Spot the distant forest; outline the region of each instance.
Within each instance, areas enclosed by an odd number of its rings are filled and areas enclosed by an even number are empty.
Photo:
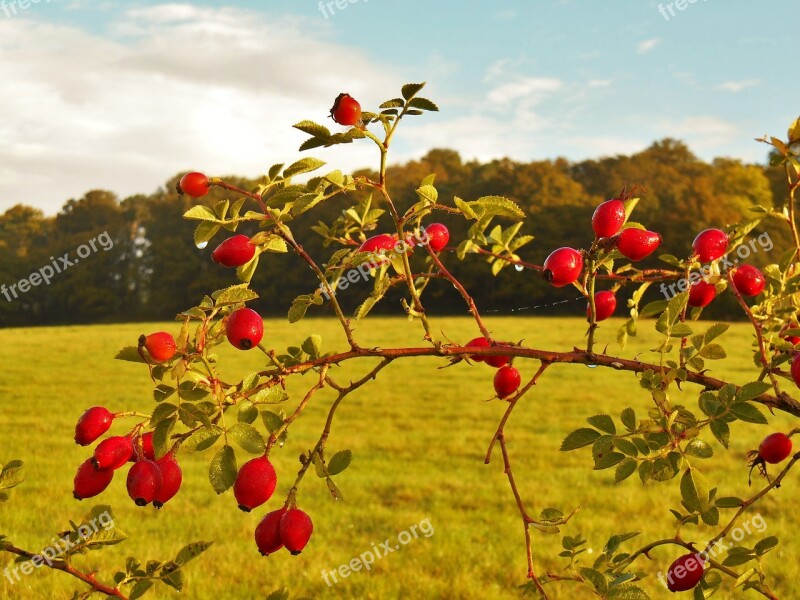
[[[198,303],[206,293],[236,283],[235,273],[211,262],[210,251],[226,237],[223,231],[204,250],[195,247],[192,234],[196,224],[181,217],[194,201],[175,192],[178,174],[155,193],[120,199],[109,191],[96,190],[66,202],[58,214],[50,218],[37,209],[19,203],[0,216],[0,284],[6,286],[0,297],[0,326],[169,320],[181,311]],[[522,259],[540,264],[550,251],[561,246],[586,247],[591,241],[590,217],[597,204],[636,184],[645,188],[634,219],[661,233],[665,243],[657,254],[687,255],[694,237],[703,228],[738,222],[750,205],[778,206],[787,196],[782,171],[731,159],[699,160],[683,142],[665,138],[638,154],[574,162],[561,159],[523,163],[505,159],[485,163],[464,161],[455,150],[432,149],[423,159],[388,168],[389,189],[401,210],[418,200],[414,191],[426,175],[434,173],[441,202],[451,203],[454,195],[470,201],[485,195],[501,195],[515,200],[528,214],[522,231],[537,238],[521,250]],[[535,271],[506,269],[493,278],[484,258],[469,254],[462,263],[451,253],[445,262],[473,294],[480,310],[493,314],[546,315],[581,315],[585,308],[574,288],[555,289],[544,283]],[[311,271],[293,254],[265,254],[251,285],[262,297],[251,306],[266,315],[285,315],[294,297],[313,291],[318,285]],[[291,222],[294,235],[320,264],[337,249],[323,246],[321,237],[310,229],[320,220],[330,222],[340,214],[347,199],[335,197]],[[467,314],[462,302],[450,284],[435,280],[426,293],[428,311],[443,314]],[[788,230],[777,223],[769,223],[755,233],[768,231],[776,248],[751,256],[750,262],[759,265],[778,261],[780,250],[789,246]],[[80,262],[25,290],[9,288],[47,265],[64,267],[59,258],[69,253],[73,260],[83,245]],[[341,292],[339,298],[348,309],[354,309],[368,294],[372,286],[362,282]],[[453,247],[464,237],[469,223],[450,214],[436,217],[450,228]],[[727,294],[707,309],[708,316],[722,318],[736,313],[734,301]],[[400,314],[399,295],[389,295],[374,311]],[[231,195],[216,188],[202,202],[208,206]],[[310,309],[309,316],[331,314],[328,304]],[[230,176],[227,181],[249,189],[255,182]],[[114,247],[100,239],[91,248],[87,243],[106,231]],[[640,265],[653,267],[664,266],[655,256]],[[386,214],[379,231],[392,231]],[[632,288],[619,293],[621,301],[628,297]],[[650,289],[653,300],[659,295],[657,289]],[[616,314],[624,313],[624,300]]]

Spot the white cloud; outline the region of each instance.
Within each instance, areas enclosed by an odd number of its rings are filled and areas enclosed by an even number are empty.
[[[733,93],[737,93],[745,89],[750,87],[757,86],[761,81],[754,79],[749,80],[737,81],[731,81],[720,84],[716,89]]]
[[[638,43],[636,47],[636,52],[639,54],[643,54],[648,52],[652,50],[662,41],[658,38],[652,38],[650,39],[644,40]]]
[[[213,174],[240,174],[257,176],[271,164],[299,158],[298,147],[305,137],[290,125],[308,117],[338,129],[326,116],[339,91],[354,93],[366,106],[375,106],[404,82],[356,51],[320,40],[320,35],[294,20],[280,20],[229,9],[208,9],[185,5],[166,5],[128,11],[114,29],[123,41],[103,39],[69,27],[35,22],[21,18],[1,20],[0,104],[4,112],[0,127],[0,211],[18,202],[37,205],[52,215],[68,197],[78,197],[91,188],[105,188],[122,195],[152,191],[180,170],[197,169]],[[334,168],[351,169],[374,163],[374,151],[365,143],[317,153]],[[347,65],[346,71],[332,69],[330,65]]]

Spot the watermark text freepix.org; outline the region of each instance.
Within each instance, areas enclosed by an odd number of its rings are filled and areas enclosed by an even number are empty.
[[[673,2],[663,3],[659,3],[657,7],[659,12],[664,18],[665,20],[669,21],[671,17],[677,16],[675,10],[682,11],[686,10],[688,6],[696,3],[700,0],[674,0]]]
[[[369,0],[320,0],[318,7],[325,19],[329,19],[329,15],[335,15],[337,9],[340,11],[346,9],[350,4],[354,4],[360,1],[367,2]]]
[[[735,253],[738,258],[732,258],[734,251],[723,257],[719,260],[719,268],[732,268],[738,264],[740,259],[744,260],[753,254],[763,251],[768,252],[772,250],[774,244],[770,237],[768,232],[764,232],[754,239],[750,239],[748,243],[743,243],[736,248]],[[689,277],[680,279],[669,285],[662,283],[659,289],[666,299],[668,300],[677,294],[685,292],[693,285],[711,275],[711,265],[705,265],[698,271],[690,273]]]
[[[51,255],[51,263],[44,266],[14,284],[0,284],[0,292],[9,303],[19,298],[19,294],[27,293],[32,287],[36,287],[42,284],[49,285],[54,277],[76,264],[82,259],[88,258],[92,254],[100,250],[107,251],[113,249],[114,243],[108,232],[104,231],[76,249],[77,258],[70,259],[70,252],[66,253],[57,259]]]
[[[398,550],[403,546],[418,538],[420,533],[427,538],[431,537],[436,532],[427,518],[412,526],[408,530],[400,532],[397,537],[398,544],[392,546],[392,539],[388,538],[379,544],[372,544],[372,548],[351,559],[348,563],[343,564],[329,572],[323,569],[322,577],[329,587],[339,582],[337,575],[343,579],[347,578],[351,573],[363,570],[370,571],[374,562]]]
[[[657,579],[665,587],[674,583],[674,578],[681,580],[690,572],[694,571],[698,568],[703,569],[709,558],[714,558],[720,554],[728,551],[734,547],[734,543],[742,541],[746,536],[764,532],[767,528],[767,522],[761,514],[757,514],[740,526],[736,527],[730,531],[729,535],[733,543],[726,544],[723,539],[718,540],[709,548],[696,554],[682,565],[678,565],[673,572],[668,573],[666,577],[662,571],[658,573]]]
[[[4,14],[7,19],[17,15],[20,10],[23,11],[29,9],[33,5],[39,4],[40,2],[50,3],[51,0],[0,0],[0,9]]]
[[[330,288],[335,292],[336,288],[344,291],[351,283],[355,284],[361,279],[368,282],[370,272],[395,257],[404,254],[417,245],[425,246],[430,242],[430,238],[423,226],[415,235],[409,236],[404,240],[398,240],[393,248],[388,250],[380,249],[372,255],[371,259],[355,268],[351,269],[336,281],[330,284]],[[320,284],[319,289],[326,299],[331,299],[326,284]]]
[[[51,545],[43,549],[41,553],[34,556],[28,561],[22,562],[12,569],[8,566],[3,573],[12,585],[21,580],[19,571],[26,576],[31,574],[34,570],[42,567],[46,563],[49,567],[53,566],[54,561],[76,546],[87,540],[101,528],[105,531],[109,531],[115,527],[114,520],[107,510],[89,522],[81,525],[76,529],[80,539],[74,542],[65,537],[55,538],[51,541]]]

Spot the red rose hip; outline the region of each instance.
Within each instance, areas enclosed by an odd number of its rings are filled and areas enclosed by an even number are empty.
[[[519,372],[514,366],[502,366],[496,373],[493,382],[494,388],[497,394],[501,398],[505,398],[517,391],[521,382],[521,377]]]
[[[162,477],[162,484],[158,490],[152,504],[159,509],[177,494],[182,484],[182,470],[173,454],[168,454],[157,461]]]
[[[233,312],[228,318],[226,326],[226,335],[229,342],[235,347],[241,350],[249,350],[257,346],[260,342],[263,336],[263,321],[259,314],[253,310],[248,308],[240,308]]]
[[[145,336],[141,336],[139,340],[140,345],[143,345],[152,359],[159,364],[170,360],[174,357],[177,347],[174,337],[170,333],[161,331]]]
[[[84,412],[76,424],[74,440],[78,445],[85,446],[91,444],[110,429],[114,416],[110,411],[103,407],[93,407]]]
[[[689,306],[702,308],[708,305],[716,296],[716,286],[703,280],[699,280],[691,285],[689,291],[688,304]]]
[[[157,463],[149,460],[142,460],[135,463],[128,472],[127,481],[127,490],[129,495],[134,501],[137,506],[145,506],[154,500],[158,495],[163,482],[161,471]]]
[[[96,496],[103,492],[109,485],[113,479],[114,471],[109,469],[103,469],[99,470],[95,468],[91,458],[80,465],[74,478],[73,495],[75,499],[80,500]]]
[[[106,469],[115,470],[119,468],[129,461],[133,454],[134,448],[130,437],[126,436],[113,436],[104,440],[95,448],[93,456],[91,460],[96,469]]]
[[[706,263],[711,262],[720,258],[727,252],[729,242],[727,234],[721,230],[717,229],[707,229],[698,234],[694,240],[692,245],[695,255],[701,263]]]
[[[642,260],[648,256],[658,248],[662,241],[661,236],[655,232],[632,228],[622,230],[617,239],[617,248],[622,255],[634,262]]]
[[[764,276],[759,269],[751,265],[743,265],[735,269],[733,276],[733,284],[738,292],[745,296],[756,296],[762,292],[765,286],[765,280]]]
[[[758,452],[758,456],[767,463],[772,464],[776,464],[782,462],[791,454],[793,445],[791,439],[786,435],[782,433],[774,433],[763,439],[759,446]]]
[[[604,290],[596,293],[594,297],[595,303],[595,310],[596,322],[600,322],[612,316],[616,308],[617,303],[614,293],[608,290]],[[587,302],[587,319],[591,319],[591,305]]]
[[[267,457],[263,456],[246,462],[239,471],[233,486],[234,495],[241,510],[247,512],[267,502],[273,494],[276,487],[277,479],[275,470]]]
[[[618,199],[612,199],[601,204],[597,207],[592,217],[592,226],[595,234],[598,238],[611,237],[617,234],[624,224],[626,217],[624,203]]]
[[[286,512],[286,508],[282,508],[271,512],[264,516],[256,528],[255,533],[255,540],[260,553],[265,557],[281,549],[284,545],[280,536],[280,525],[282,518]]]
[[[220,244],[212,253],[212,259],[217,263],[225,267],[238,267],[244,265],[250,261],[255,254],[256,248],[250,241],[248,236],[240,234],[227,239]]]
[[[691,590],[699,583],[703,576],[704,572],[704,562],[701,556],[694,554],[687,554],[676,559],[670,566],[667,573],[667,586],[670,591],[675,592],[679,592]]]
[[[334,104],[331,109],[330,114],[334,121],[338,124],[346,126],[353,126],[359,123],[361,119],[361,108],[359,103],[347,93],[341,93],[336,99]]]
[[[478,337],[469,341],[465,346],[470,347],[490,347],[490,342],[484,337]],[[470,355],[469,358],[475,362],[484,362],[486,357],[481,355]]]
[[[193,198],[199,198],[205,196],[209,191],[209,181],[206,175],[198,172],[191,172],[184,175],[181,179],[178,185],[178,192],[181,194],[187,194]]]
[[[299,555],[308,542],[313,531],[313,524],[310,517],[302,510],[294,508],[286,512],[281,519],[279,530],[281,540],[288,550],[294,555]]]
[[[580,275],[583,268],[583,260],[581,254],[577,250],[566,247],[562,247],[552,252],[546,259],[544,263],[543,278],[555,287],[563,287],[575,282]]]
[[[435,252],[440,252],[446,247],[450,237],[448,228],[444,225],[440,223],[433,223],[427,227],[425,231],[429,238],[429,247]]]

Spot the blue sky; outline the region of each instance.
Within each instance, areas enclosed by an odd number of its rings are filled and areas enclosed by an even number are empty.
[[[0,211],[20,201],[53,213],[68,199],[96,187],[123,195],[152,191],[180,170],[257,175],[273,163],[294,160],[302,137],[289,126],[304,117],[323,122],[334,97],[342,90],[354,94],[367,109],[394,95],[403,82],[428,80],[426,94],[440,105],[442,113],[411,121],[398,137],[394,161],[414,159],[434,147],[454,147],[466,158],[488,159],[505,156],[524,161],[564,156],[572,160],[635,152],[666,136],[683,139],[705,160],[721,155],[762,162],[766,149],[752,140],[763,133],[783,135],[789,122],[800,114],[800,86],[787,68],[798,49],[788,23],[797,23],[800,6],[796,1],[697,0],[693,2],[539,0],[476,1],[360,0],[320,7],[318,0],[228,2],[223,9],[213,2],[126,2],[41,0],[24,9],[8,0],[0,8],[0,101],[5,108],[0,128]],[[315,152],[333,167],[347,169],[375,165],[373,149],[365,145]]]

